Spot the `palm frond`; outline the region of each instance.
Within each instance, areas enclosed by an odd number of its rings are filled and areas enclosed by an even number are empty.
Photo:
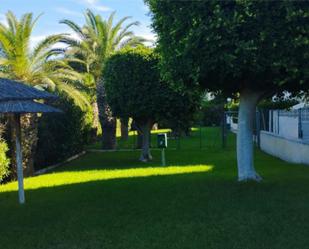
[[[123,18],[115,25],[115,26],[111,28],[111,38],[114,39],[114,37],[118,34],[121,29],[124,22],[132,18],[133,17],[127,16]],[[132,25],[130,24],[131,26],[136,25],[140,24],[138,23],[140,22],[134,22],[136,23],[132,23]]]
[[[91,29],[95,31],[96,34],[97,32],[97,26],[96,17],[93,12],[89,9],[87,9],[85,13],[86,26],[90,27]]]
[[[63,41],[66,37],[66,35],[64,34],[58,34],[56,35],[52,35],[48,36],[37,44],[37,45],[34,49],[31,55],[31,59],[35,61],[39,55],[40,56],[42,53],[46,53],[46,50],[51,50],[51,47],[58,43]]]
[[[128,46],[131,47],[135,47],[139,45],[143,45],[144,43],[150,41],[142,37],[138,37],[134,36],[135,37],[131,37],[122,41],[119,45],[119,49],[121,49]]]
[[[80,38],[81,39],[85,39],[87,38],[84,33],[82,27],[81,27],[77,24],[74,22],[67,19],[64,19],[59,22],[60,24],[64,24],[71,28]]]
[[[78,106],[84,111],[85,111],[89,108],[91,108],[91,104],[89,100],[85,97],[86,96],[70,85],[68,84],[61,84],[57,85],[56,83],[56,89],[61,92],[64,92],[73,99],[74,103]]]
[[[9,28],[13,34],[16,34],[16,31],[18,27],[18,21],[16,17],[12,11],[8,11],[6,14],[6,20]]]

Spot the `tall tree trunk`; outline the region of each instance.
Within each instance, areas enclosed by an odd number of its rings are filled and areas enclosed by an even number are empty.
[[[238,118],[237,144],[237,152],[238,174],[238,180],[242,181],[252,180],[259,181],[263,179],[255,171],[253,159],[253,123],[255,115],[257,102],[262,94],[246,90],[240,93],[240,100]]]
[[[128,125],[129,119],[127,118],[122,118],[121,121],[121,139],[123,140],[127,140],[128,138],[128,133],[129,133],[128,129]]]
[[[142,135],[142,150],[140,158],[140,161],[145,162],[147,162],[153,159],[152,158],[150,151],[150,130],[152,125],[150,121],[148,121],[145,123],[140,125],[140,127]]]
[[[26,114],[21,117],[21,133],[22,141],[21,141],[23,157],[23,167],[25,176],[32,176],[34,173],[34,162],[37,145],[38,137],[38,118],[37,114]],[[10,128],[11,132],[10,139],[11,163],[11,179],[17,179],[17,166],[15,158],[16,152],[15,136],[16,137],[14,126],[13,128],[14,122],[14,116],[10,116]]]
[[[37,114],[26,114],[21,117],[22,139],[23,137],[22,143],[24,164],[24,175],[27,176],[32,176],[34,173],[34,161],[37,147],[38,135],[38,118]]]
[[[138,128],[137,133],[136,148],[137,149],[142,149],[143,139],[143,135],[142,133]]]
[[[102,79],[98,80],[96,88],[97,92],[97,100],[99,115],[99,120],[101,125],[102,131],[102,148],[105,149],[115,149],[116,147],[116,119],[117,118],[113,117],[111,109],[107,102],[106,97],[106,93],[103,79],[101,78]]]
[[[93,128],[95,128],[97,130],[99,126],[99,117],[98,106],[97,102],[93,102],[92,104],[93,116]]]
[[[15,131],[15,141],[16,155],[17,175],[18,183],[19,203],[24,205],[25,201],[23,172],[24,170],[23,165],[22,146],[21,139],[22,141],[21,132],[21,115],[19,114],[15,114],[13,118],[14,122],[13,127]]]

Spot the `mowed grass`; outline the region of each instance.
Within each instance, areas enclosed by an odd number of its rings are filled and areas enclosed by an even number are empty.
[[[309,166],[289,164],[256,150],[255,164],[257,169],[264,179],[263,183],[238,183],[235,150],[235,137],[230,134],[227,149],[221,149],[219,131],[215,128],[206,128],[202,130],[205,146],[199,150],[199,131],[195,132],[193,137],[184,139],[179,150],[171,149],[166,152],[168,166],[164,167],[160,166],[160,151],[153,151],[154,161],[148,164],[138,162],[139,151],[126,152],[90,153],[48,174],[26,179],[25,183],[26,193],[26,205],[20,206],[17,202],[16,182],[0,186],[0,248],[29,248],[58,249],[76,248],[103,249],[175,248],[202,249],[206,248],[269,249],[290,248],[297,249],[309,248]]]

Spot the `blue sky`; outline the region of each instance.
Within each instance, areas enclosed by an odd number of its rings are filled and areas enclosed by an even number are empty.
[[[125,16],[132,16],[132,21],[140,21],[140,26],[134,28],[133,30],[136,34],[144,37],[148,39],[155,39],[155,35],[152,33],[150,25],[152,23],[148,14],[149,10],[142,0],[0,0],[0,22],[4,22],[4,14],[9,10],[13,11],[18,17],[27,12],[32,12],[36,16],[43,13],[38,22],[34,30],[32,40],[32,46],[45,37],[45,36],[56,33],[71,33],[69,29],[63,24],[59,24],[59,20],[64,19],[70,19],[82,25],[84,21],[83,13],[87,7],[103,17],[108,17],[112,11],[116,11],[116,21]]]

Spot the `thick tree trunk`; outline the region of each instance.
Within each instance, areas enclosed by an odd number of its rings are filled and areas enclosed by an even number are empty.
[[[22,142],[24,165],[24,175],[27,176],[32,176],[34,173],[34,161],[37,147],[38,135],[38,118],[37,114],[26,114],[21,117],[22,136],[23,138]]]
[[[93,102],[95,103],[92,103],[93,117],[93,125],[92,123],[93,128],[95,128],[97,130],[99,126],[99,117],[98,106],[97,102]]]
[[[147,162],[153,159],[152,158],[150,151],[150,134],[151,122],[149,121],[144,124],[140,126],[141,131],[142,135],[142,150],[140,158],[140,161],[145,162]]]
[[[17,175],[18,183],[19,203],[24,205],[25,201],[23,173],[24,170],[23,167],[22,145],[21,140],[22,142],[21,129],[21,118],[20,114],[15,114],[13,118],[14,124],[13,122],[13,127],[15,131],[15,141],[16,155]]]
[[[32,176],[34,173],[34,162],[37,145],[38,137],[38,118],[37,114],[26,114],[20,117],[21,123],[21,135],[23,139],[21,140],[23,159],[23,168],[25,176]],[[15,120],[13,115],[10,117],[11,135],[10,149],[11,153],[11,173],[10,178],[15,180],[17,177],[17,166],[15,158],[16,152],[16,147],[15,138],[16,136],[14,126]]]
[[[255,115],[257,103],[261,95],[260,93],[249,91],[249,90],[240,92],[240,100],[238,118],[237,146],[237,152],[238,174],[238,181],[245,181],[252,180],[259,181],[262,179],[256,172],[254,167],[253,156],[253,123]]]
[[[102,79],[97,82],[97,100],[99,116],[99,120],[101,125],[102,131],[102,148],[105,149],[115,149],[116,147],[116,119],[117,118],[113,117],[111,109],[107,102],[105,89],[103,79]]]
[[[129,133],[128,129],[128,125],[129,119],[127,118],[122,118],[121,121],[121,139],[123,140],[127,140],[128,138],[128,133]]]
[[[143,135],[141,131],[139,130],[137,130],[137,136],[136,145],[136,149],[142,149],[143,139]]]

